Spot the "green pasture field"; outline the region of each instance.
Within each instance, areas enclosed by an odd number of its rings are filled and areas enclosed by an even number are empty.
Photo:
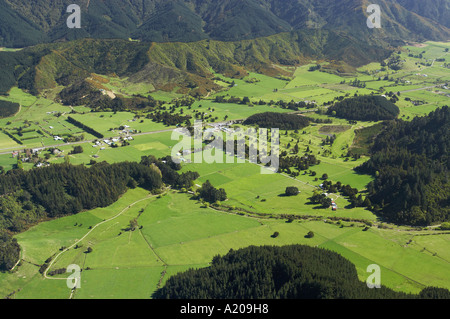
[[[226,90],[215,94],[213,97],[217,95],[221,96],[226,95],[240,97],[246,96],[250,98],[257,98],[262,96],[277,89],[281,89],[285,87],[288,82],[283,80],[278,79],[264,75],[250,72],[248,76],[242,80],[238,79],[233,79],[227,78],[222,75],[218,75],[220,78],[235,82],[235,86],[230,88]],[[259,80],[259,82],[252,83],[248,83],[244,80],[252,78]]]
[[[50,164],[66,162],[64,156],[67,155],[71,164],[76,165],[83,164],[88,165],[91,160],[100,161],[105,161],[112,163],[127,161],[134,162],[139,162],[142,156],[155,155],[158,159],[171,154],[173,146],[177,144],[179,140],[176,139],[172,140],[172,131],[158,133],[141,135],[135,135],[129,146],[123,147],[113,148],[105,144],[93,148],[94,143],[84,142],[77,144],[83,148],[83,153],[80,154],[68,155],[75,145],[58,146],[58,149],[62,151],[62,157],[52,155],[48,161]],[[3,149],[6,154],[0,155],[0,166],[3,166],[7,170],[11,169],[18,159],[12,158],[12,151],[17,150],[23,150],[26,145],[19,145],[10,149]],[[41,146],[41,140],[46,145],[57,145],[54,143],[61,143],[61,141],[56,142],[52,138],[36,139],[36,146]],[[31,169],[34,165],[24,163],[24,169]],[[44,150],[40,155],[42,158],[48,152]],[[7,141],[5,138],[1,141]],[[106,148],[103,150],[100,148]]]
[[[295,77],[287,86],[286,84],[286,89],[299,87],[307,85],[315,85],[328,84],[339,83],[346,79],[335,75],[324,72],[318,71],[309,72],[308,70],[311,65],[310,65],[300,67],[295,71],[294,76]]]
[[[266,105],[256,105],[250,106],[238,104],[228,103],[216,103],[211,100],[202,100],[200,101],[196,101],[192,106],[191,110],[187,110],[187,108],[184,108],[184,112],[187,116],[187,114],[193,115],[193,111],[196,110],[199,112],[207,113],[207,115],[212,115],[213,118],[217,118],[216,122],[224,121],[225,116],[228,116],[226,120],[240,120],[245,119],[252,115],[260,113],[268,112],[272,112],[285,113],[292,112],[292,110],[283,109],[278,107]],[[195,120],[194,116],[191,122]],[[210,108],[212,110],[207,110]]]
[[[135,114],[128,112],[91,112],[84,114],[73,114],[71,117],[89,127],[94,129],[106,137],[118,136],[118,127],[127,125],[131,127],[127,129],[137,130],[144,132],[149,132],[167,129],[167,127],[162,124],[154,122],[148,119],[141,118],[135,120]],[[139,122],[143,119],[143,123]]]
[[[58,257],[52,269],[64,268],[74,263],[82,267],[81,288],[76,290],[74,298],[84,299],[91,298],[150,298],[160,282],[164,283],[170,276],[190,268],[206,267],[217,254],[224,255],[231,249],[238,249],[253,245],[277,245],[302,244],[321,247],[338,252],[355,264],[360,280],[365,281],[369,274],[365,271],[370,264],[380,264],[382,284],[396,290],[416,293],[426,286],[450,287],[449,279],[445,276],[448,263],[445,247],[448,243],[449,235],[420,236],[416,235],[434,232],[409,232],[399,228],[362,230],[362,223],[345,223],[338,225],[321,221],[294,221],[288,224],[286,220],[256,218],[236,215],[203,208],[188,196],[172,191],[160,198],[149,198],[127,209],[130,204],[148,195],[143,189],[135,189],[127,193],[116,203],[109,207],[90,211],[52,221],[42,223],[17,236],[22,248],[23,262],[16,272],[0,274],[0,295],[6,295],[16,290],[12,298],[69,298],[70,292],[66,285],[67,274],[57,276],[60,280],[45,279],[33,263],[39,264],[53,254],[58,253],[60,246],[73,244],[78,239],[88,233],[90,227],[123,211],[122,215],[95,228],[80,244],[81,248],[69,250]],[[428,239],[433,237],[433,247],[428,244],[429,248],[443,255],[438,257],[405,244],[414,235],[414,243],[423,238]],[[140,229],[133,231],[125,231],[130,219],[137,217]],[[316,234],[311,240],[304,237],[310,230]],[[90,254],[83,253],[88,246],[94,250]],[[281,234],[276,238],[270,236],[276,231]]]
[[[109,79],[109,83],[104,83],[103,86],[117,94],[122,94],[130,96],[134,94],[138,95],[139,94],[144,96],[155,90],[154,86],[149,83],[133,83],[127,80],[129,78],[117,78],[107,77],[103,76],[104,78]]]
[[[208,180],[215,186],[226,189],[229,199],[225,205],[240,207],[252,212],[277,215],[284,214],[321,216],[339,216],[348,218],[376,220],[376,216],[362,208],[349,209],[349,202],[337,194],[330,195],[336,202],[339,208],[337,212],[310,203],[309,198],[322,182],[316,181],[312,177],[303,175],[293,178],[284,174],[263,174],[260,166],[250,163],[227,163],[226,156],[223,163],[214,163],[207,165],[200,163],[185,164],[182,171],[190,170],[199,172],[200,176],[198,185]],[[334,182],[341,180],[344,183],[356,184],[362,188],[371,180],[371,176],[359,176],[347,167],[324,163],[311,168],[318,171],[318,177],[326,172]],[[300,192],[298,196],[284,197],[285,188],[290,186],[297,186]]]
[[[21,146],[4,133],[0,131],[0,150],[14,150],[21,147]]]
[[[71,111],[70,107],[64,106],[42,97],[36,97],[21,90],[15,87],[9,92],[9,96],[5,97],[0,97],[1,99],[21,104],[21,110],[15,116],[8,118],[4,119],[0,119],[0,125],[4,126],[8,122],[12,122],[12,125],[17,125],[17,124],[26,120],[36,122],[41,122],[45,118],[49,118],[48,112],[54,112],[67,113]]]
[[[70,163],[75,165],[80,164],[89,164],[90,160],[101,161],[105,161],[112,163],[127,161],[134,162],[139,162],[142,156],[154,155],[159,158],[169,155],[171,155],[171,147],[178,143],[178,140],[172,140],[172,132],[162,132],[153,134],[133,136],[134,140],[130,141],[130,145],[125,147],[112,148],[104,143],[101,146],[93,147],[94,143],[86,143],[80,144],[83,148],[83,153],[73,155],[69,155]],[[59,148],[64,154],[68,154],[72,150],[73,146],[64,146]],[[51,163],[63,163],[66,159],[58,157],[52,157],[50,160]],[[103,150],[100,148],[106,148]]]
[[[365,281],[368,276],[367,265],[376,264],[380,266],[382,284],[399,291],[417,293],[426,286],[450,288],[450,278],[448,274],[450,233],[431,230],[421,230],[382,224],[378,217],[364,208],[351,208],[349,201],[338,194],[330,194],[339,207],[336,212],[311,203],[309,199],[322,182],[321,175],[328,174],[329,180],[349,184],[363,192],[373,177],[354,173],[353,168],[365,162],[367,157],[344,160],[353,143],[356,129],[373,126],[376,122],[359,122],[352,126],[345,120],[333,118],[333,124],[313,124],[297,133],[281,131],[281,149],[290,152],[298,140],[300,157],[308,149],[322,162],[308,169],[317,173],[316,178],[302,171],[296,179],[284,174],[262,174],[262,167],[248,162],[241,163],[220,153],[218,158],[234,160],[230,163],[201,163],[183,164],[182,172],[190,170],[200,173],[195,189],[208,179],[215,187],[224,188],[228,196],[221,211],[211,208],[203,208],[201,203],[171,189],[160,196],[152,196],[142,189],[130,190],[111,206],[43,222],[16,236],[22,249],[20,266],[13,273],[0,273],[0,295],[19,299],[36,298],[69,298],[70,293],[65,280],[68,274],[57,275],[52,279],[43,278],[38,269],[48,258],[57,256],[50,270],[62,269],[73,263],[83,267],[81,287],[75,291],[74,298],[151,298],[152,293],[171,276],[191,268],[207,267],[214,256],[226,254],[230,250],[256,245],[306,244],[336,251],[355,264],[360,280]],[[400,55],[407,60],[402,71],[375,72],[382,68],[378,62],[360,68],[352,77],[343,77],[318,71],[308,72],[310,65],[298,67],[291,82],[253,73],[243,80],[234,80],[237,86],[216,94],[251,98],[252,102],[275,100],[315,100],[319,105],[344,95],[377,93],[383,86],[386,92],[402,91],[399,104],[401,111],[400,118],[411,120],[415,116],[422,116],[449,102],[448,98],[431,90],[408,91],[435,85],[450,78],[446,69],[438,61],[431,67],[420,67],[414,63],[448,56],[443,51],[449,43],[427,42],[425,47],[407,47],[415,54],[425,51],[423,60],[408,57],[406,51]],[[135,135],[129,146],[114,148],[104,145],[93,148],[92,143],[81,143],[84,153],[69,156],[70,163],[88,165],[91,160],[111,162],[140,161],[142,156],[153,155],[159,158],[171,154],[172,148],[178,141],[171,140],[171,128],[142,118],[133,122],[135,115],[129,112],[109,112],[95,113],[77,106],[75,110],[87,112],[70,116],[104,134],[106,138],[118,136],[118,132],[109,130],[127,124],[133,129],[154,134]],[[33,137],[41,127],[51,132],[25,141],[21,147],[0,131],[0,150],[9,153],[0,156],[0,165],[9,170],[16,161],[10,154],[10,150],[59,144],[50,135],[81,134],[80,130],[65,121],[67,115],[57,117],[46,112],[70,113],[71,109],[54,102],[50,98],[35,97],[13,87],[9,96],[0,98],[21,104],[21,111],[9,119],[0,119],[0,125],[10,131],[30,120],[35,132],[24,133],[24,138]],[[195,102],[190,110],[183,108],[184,114],[193,114],[193,109],[210,113],[220,121],[246,118],[256,113],[292,111],[273,107],[213,103],[214,96]],[[125,95],[142,94],[166,101],[182,96],[171,92],[154,91],[151,85],[128,83],[127,79],[108,78],[109,82],[103,85],[116,93]],[[390,81],[374,81],[387,74],[402,81],[412,81],[407,86]],[[347,82],[356,78],[367,83],[367,89],[351,88]],[[297,196],[287,197],[283,195],[288,186],[297,186],[300,192]],[[327,134],[337,136],[333,146],[321,145]],[[414,106],[404,97],[426,101],[424,105]],[[131,220],[136,218],[140,229],[127,230]],[[61,163],[66,159],[52,155],[49,163]],[[355,221],[337,223],[329,218],[349,218]],[[375,225],[364,232],[365,224],[356,220],[370,221]],[[289,222],[280,215],[296,215],[299,219]],[[307,113],[312,118],[327,119],[326,115]],[[69,247],[77,242],[79,246],[62,253],[61,247]],[[65,156],[74,146],[60,146]],[[313,239],[304,238],[309,231],[316,233]],[[94,140],[94,136],[84,133],[86,140]],[[252,78],[259,79],[254,83],[244,82]],[[276,231],[281,234],[276,238],[270,236]],[[25,169],[30,169],[33,164],[24,164]],[[235,214],[242,208],[247,213]],[[427,78],[415,74],[429,74]],[[88,247],[94,250],[85,254]]]
[[[64,288],[65,283],[58,280],[43,279],[38,272],[39,267],[33,265],[38,265],[43,264],[46,259],[60,252],[59,249],[63,246],[68,247],[88,232],[90,227],[94,226],[104,220],[115,216],[138,199],[145,198],[149,195],[145,190],[137,189],[128,192],[117,202],[106,208],[101,208],[71,216],[61,218],[47,222],[42,223],[17,236],[18,241],[22,248],[21,256],[23,265],[32,265],[32,268],[20,266],[18,272],[11,274],[17,279],[21,279],[27,283],[20,286],[22,289],[18,295],[19,299],[22,292],[25,298],[45,298],[45,296],[39,293],[39,288],[33,293],[27,293],[27,286],[39,286],[50,287],[50,290],[62,286],[60,285],[50,285],[49,282],[58,283],[62,283]],[[137,210],[145,207],[151,199],[150,198],[129,209],[133,212],[129,214],[136,214]],[[82,248],[73,250],[82,254]],[[69,296],[61,295],[56,298],[66,298]],[[65,293],[69,292],[66,290],[61,290]],[[110,223],[114,225],[114,220]],[[101,237],[102,232],[99,232]],[[1,293],[4,293],[3,288]]]

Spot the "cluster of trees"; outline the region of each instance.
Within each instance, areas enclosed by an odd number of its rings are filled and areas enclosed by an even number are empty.
[[[83,153],[84,150],[83,150],[82,146],[81,146],[77,145],[79,146],[74,146],[72,151],[69,153],[70,155],[73,154],[79,154]]]
[[[317,106],[313,103],[309,103],[302,101],[296,102],[293,100],[292,100],[288,102],[281,100],[280,100],[276,102],[272,101],[268,104],[271,105],[275,105],[281,107],[279,108],[287,109],[295,111],[297,111],[301,108],[305,108],[310,109],[315,107]]]
[[[366,83],[363,81],[358,80],[360,79],[354,79],[349,82],[349,85],[355,87],[360,88],[364,88],[366,87]]]
[[[198,191],[199,197],[200,198],[206,201],[206,202],[213,203],[224,201],[228,198],[227,197],[226,191],[222,188],[218,189],[213,186],[210,182],[211,181],[207,180]]]
[[[157,111],[159,112],[154,112],[147,114],[147,118],[157,123],[163,123],[164,125],[171,126],[184,124],[188,125],[192,124],[190,122],[191,116],[184,116],[180,114],[173,114],[169,112],[163,112]]]
[[[304,117],[307,118],[311,123],[322,124],[329,124],[333,123],[333,120],[329,118],[318,118]]]
[[[4,230],[13,233],[24,231],[27,227],[29,225],[37,221],[46,217],[47,215],[44,207],[34,202],[31,194],[26,190],[19,190],[3,195],[0,199],[0,211],[2,212],[0,215],[0,230]]]
[[[403,63],[400,55],[394,55],[388,60],[387,65],[391,70],[397,71],[401,69],[403,65]]]
[[[381,96],[367,95],[365,96],[359,96],[345,99],[336,103],[328,109],[327,114],[350,120],[373,121],[388,120],[396,119],[400,112],[399,108],[394,103]]]
[[[340,182],[338,181],[334,185],[332,181],[324,181],[322,184],[322,189],[330,193],[337,193],[339,192],[344,196],[350,197],[355,196],[358,194],[358,189],[354,188],[349,185],[344,185]]]
[[[316,64],[318,65],[312,66],[308,69],[309,72],[313,72],[314,71],[319,70],[321,69],[321,65],[320,64]]]
[[[287,114],[271,112],[262,113],[253,115],[246,119],[243,123],[245,125],[256,125],[262,128],[277,128],[281,130],[298,130],[307,127],[310,123],[308,119],[302,116],[291,114]]]
[[[20,254],[20,247],[16,239],[12,237],[9,233],[4,230],[0,228],[0,271],[6,271],[11,269],[15,264],[19,258]]]
[[[5,118],[10,117],[17,113],[19,111],[20,105],[17,103],[15,103],[7,101],[0,100],[0,118]]]
[[[186,96],[186,97],[174,99],[171,103],[175,105],[174,106],[178,108],[181,107],[185,106],[190,107],[194,104],[196,100],[192,97],[190,96]]]
[[[309,198],[312,203],[322,205],[323,208],[330,208],[332,204],[332,199],[327,196],[321,191],[320,190],[316,190],[313,192],[313,196],[312,196]]]
[[[323,140],[322,145],[328,145],[332,146],[334,143],[337,137],[334,133],[332,136],[327,136],[325,140]]]
[[[241,98],[232,96],[227,99],[225,96],[221,96],[217,95],[215,98],[214,102],[219,103],[226,103],[241,104],[245,104]]]
[[[306,108],[311,109],[317,106],[313,103],[309,103],[302,101],[296,102],[292,100],[288,102],[281,100],[276,101],[272,100],[269,102],[262,100],[257,101],[252,104],[263,105],[270,105],[277,106],[281,108],[290,110],[297,111],[301,108]],[[216,96],[214,102],[219,103],[224,103],[247,104],[251,104],[250,98],[246,97],[241,98],[232,96],[228,98],[224,96]]]
[[[200,175],[196,172],[188,171],[180,174],[177,172],[181,170],[181,164],[173,162],[171,156],[167,156],[159,159],[152,155],[147,156],[142,156],[140,164],[151,168],[155,170],[162,176],[162,180],[165,184],[170,185],[172,188],[180,190],[184,188],[187,189],[192,187],[195,180],[199,178]]]
[[[292,156],[287,156],[285,151],[280,154],[279,167],[281,171],[286,171],[289,175],[290,168],[295,168],[300,171],[304,170],[308,170],[312,166],[319,165],[320,161],[315,155],[311,155],[299,156],[298,155]]]
[[[339,193],[343,196],[347,197],[353,207],[366,207],[370,209],[373,208],[369,197],[363,198],[362,194],[357,195],[359,193],[357,189],[353,188],[349,185],[343,185],[338,181],[335,185],[330,181],[324,181],[321,186],[322,190],[318,190],[314,191],[313,195],[310,199],[312,203],[321,204],[325,208],[329,208],[332,203],[331,199],[324,194],[326,193]]]
[[[196,270],[192,269],[171,277],[162,288],[158,289],[153,295],[153,299],[376,299],[431,298],[449,298],[450,293],[447,289],[426,288],[418,295],[408,294],[394,291],[384,286],[379,289],[368,289],[366,283],[359,281],[356,268],[352,263],[337,253],[325,249],[300,245],[293,245],[280,247],[266,246],[257,247],[253,246],[235,251],[231,250],[224,256],[215,256],[210,267]]]
[[[376,179],[368,185],[369,197],[374,207],[385,219],[398,223],[414,225],[427,225],[450,220],[450,209],[449,204],[450,185],[448,181],[448,172],[450,165],[450,157],[448,151],[450,147],[450,111],[446,105],[424,117],[417,117],[410,122],[396,121],[388,124],[385,130],[378,135],[371,150],[373,154],[370,160],[359,167],[357,171],[374,175]]]

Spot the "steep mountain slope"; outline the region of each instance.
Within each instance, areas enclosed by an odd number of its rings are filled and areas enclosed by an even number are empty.
[[[425,39],[434,40],[445,40],[450,38],[449,14],[450,0],[429,0],[425,2],[420,0],[382,0],[378,1],[382,11],[382,28],[373,30],[366,27],[367,7],[371,2],[367,0],[219,0],[82,0],[77,2],[82,11],[82,30],[67,29],[66,20],[70,14],[65,11],[72,0],[0,0],[1,13],[0,32],[0,46],[10,46],[19,47],[47,41],[70,40],[89,37],[98,38],[117,38],[126,39],[130,37],[147,41],[177,41],[188,42],[201,40],[206,38],[227,41],[233,41],[273,35],[282,32],[307,29],[323,29],[332,30],[358,39],[380,44],[393,43],[403,40],[420,41]],[[6,34],[16,34],[9,38]]]
[[[341,61],[345,65],[356,67],[378,59],[386,58],[390,51],[379,47],[371,46],[364,42],[342,36],[332,31],[324,30],[307,30],[305,31],[288,32],[257,39],[227,42],[208,40],[186,43],[172,43],[138,42],[122,40],[114,40],[84,39],[60,43],[38,45],[18,52],[0,52],[0,66],[4,72],[0,73],[0,93],[5,94],[16,84],[34,94],[46,89],[61,85],[67,86],[85,79],[92,73],[125,77],[130,81],[151,83],[157,89],[169,84],[176,84],[182,87],[198,88],[198,93],[202,95],[215,86],[211,70],[232,77],[244,77],[250,70],[273,76],[288,73],[275,65],[296,65],[314,59]]]
[[[450,1],[446,0],[435,0],[430,3],[430,1],[403,0],[402,0],[398,0],[398,3],[412,12],[422,16],[430,19],[449,28],[450,26]]]
[[[190,10],[187,6],[182,3],[174,2],[168,2],[162,6],[149,17],[136,31],[132,33],[132,38],[138,38],[145,41],[154,41],[158,42],[175,41],[190,42],[207,38],[207,35],[203,31],[203,19],[194,12]]]
[[[48,41],[46,35],[40,30],[38,26],[24,16],[10,8],[4,0],[0,0],[0,46],[22,47],[23,46],[38,44],[38,43]]]

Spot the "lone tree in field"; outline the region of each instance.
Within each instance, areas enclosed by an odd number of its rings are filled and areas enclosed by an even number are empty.
[[[315,234],[313,233],[315,232],[309,231],[305,237],[308,238],[313,238]]]
[[[130,223],[129,230],[134,231],[137,229],[138,225],[137,219],[132,219],[134,220],[130,220]]]
[[[299,189],[296,187],[287,187],[285,191],[285,195],[288,196],[297,196],[299,193]]]
[[[71,152],[69,153],[72,154],[79,154],[83,153],[83,148],[80,146],[75,146]]]

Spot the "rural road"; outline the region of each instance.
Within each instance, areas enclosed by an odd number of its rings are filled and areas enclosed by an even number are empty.
[[[425,90],[437,87],[437,85],[433,86],[425,87],[414,89],[402,91],[399,92],[401,93],[405,93],[409,92],[418,91]]]

